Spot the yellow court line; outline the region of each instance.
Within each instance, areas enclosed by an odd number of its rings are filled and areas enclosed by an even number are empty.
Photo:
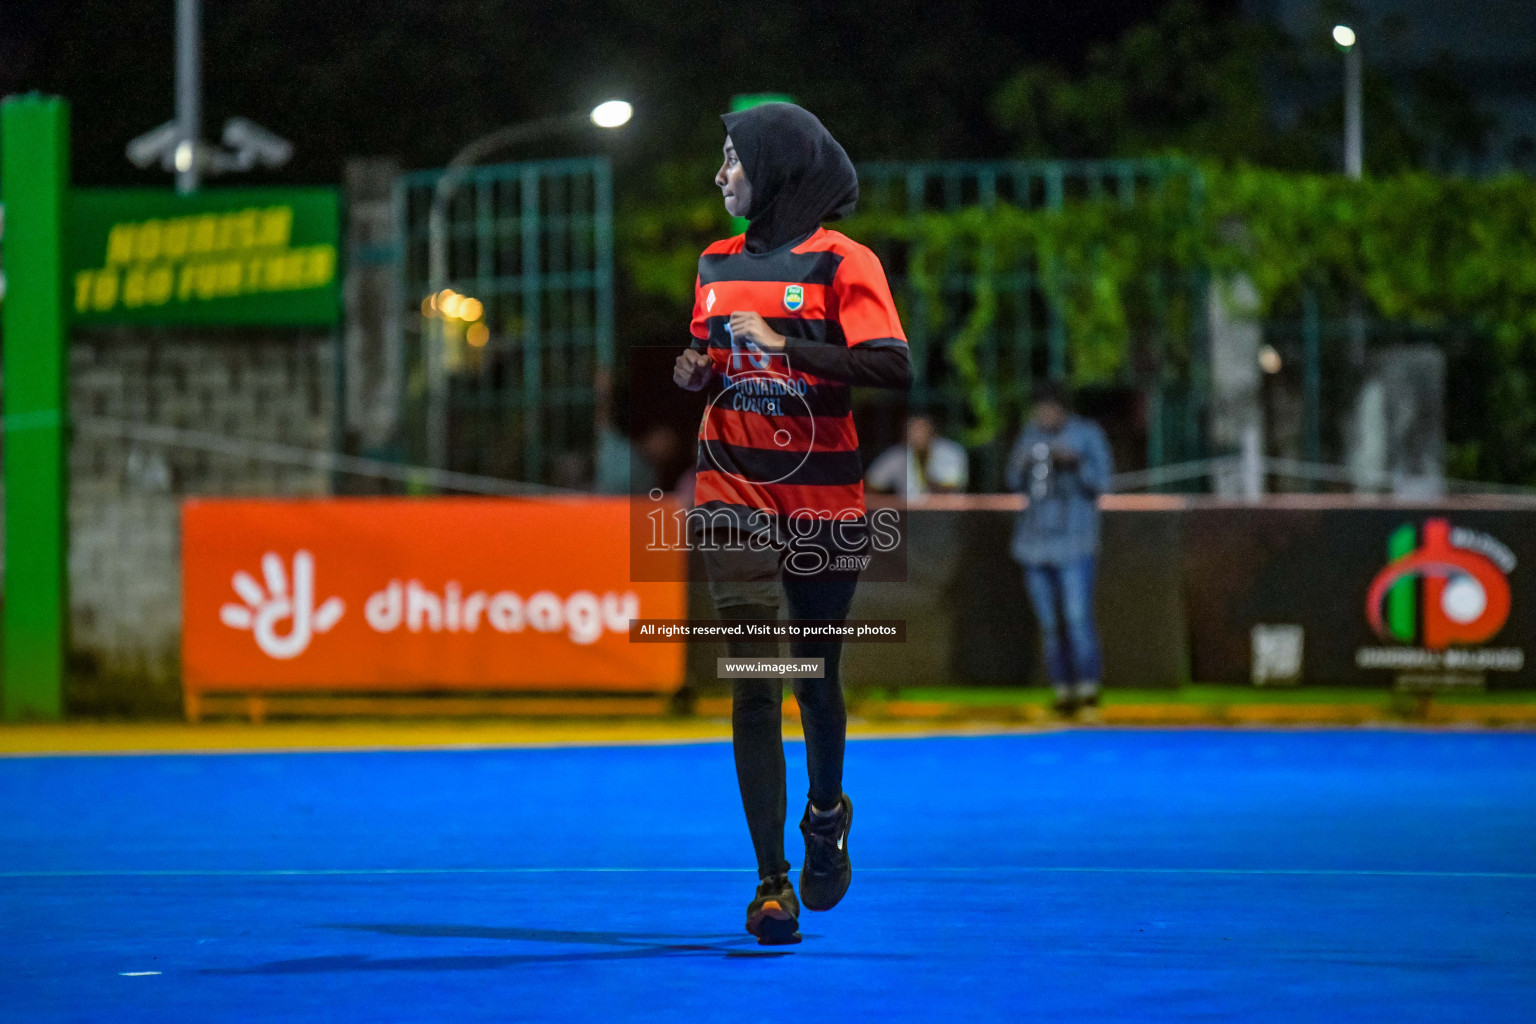
[[[642,717],[615,719],[362,719],[271,721],[261,724],[225,720],[192,724],[177,721],[30,723],[0,725],[0,757],[56,754],[380,750],[576,746],[718,742],[730,739],[729,718],[717,715],[688,718]],[[1281,705],[1218,709],[1182,705],[1122,706],[1105,707],[1097,726],[1113,728],[1166,727],[1298,727],[1311,728],[1381,726],[1404,728],[1486,727],[1524,729],[1536,728],[1536,706],[1522,705],[1438,709],[1425,721],[1394,720],[1355,706]],[[878,738],[1035,733],[1075,727],[1043,716],[1027,722],[964,715],[962,708],[950,708],[952,715],[851,719],[850,738]],[[786,717],[785,736],[798,739],[798,721]]]
[[[480,720],[373,721],[367,720],[272,722],[256,725],[240,722],[187,723],[173,722],[93,722],[8,725],[0,728],[0,754],[150,752],[208,752],[479,747],[645,742],[682,742],[715,740],[729,737],[729,724],[705,720],[651,719],[615,722]]]
[[[529,720],[273,722],[257,725],[235,722],[189,724],[174,722],[123,722],[31,723],[0,726],[0,756],[109,753],[204,753],[579,746],[720,742],[730,739],[730,721],[718,719],[642,719],[610,721],[555,721]],[[891,722],[881,723],[850,722],[849,735],[853,738],[912,737],[943,735],[971,735],[1040,730],[974,723]],[[786,720],[785,737],[798,738],[797,724]]]

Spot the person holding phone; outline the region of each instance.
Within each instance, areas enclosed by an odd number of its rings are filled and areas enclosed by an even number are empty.
[[[1035,388],[1032,417],[1018,436],[1006,468],[1005,481],[1011,491],[1023,491],[1028,503],[1017,519],[1011,553],[1023,568],[1026,588],[1040,628],[1048,675],[1055,692],[1055,710],[1068,718],[1099,703],[1102,657],[1093,604],[1100,531],[1099,497],[1108,491],[1112,472],[1111,450],[1101,426],[1072,412],[1067,389],[1051,381]]]

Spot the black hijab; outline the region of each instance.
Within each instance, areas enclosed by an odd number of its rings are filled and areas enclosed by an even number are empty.
[[[852,213],[858,198],[858,177],[844,149],[813,114],[792,103],[770,103],[721,116],[752,190],[746,248],[753,253],[768,252],[814,231],[824,221],[835,220]]]

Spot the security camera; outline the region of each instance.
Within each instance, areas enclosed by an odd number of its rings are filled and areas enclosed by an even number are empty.
[[[280,167],[289,161],[293,154],[293,146],[289,141],[245,118],[236,117],[226,121],[222,137],[223,143],[235,152],[237,160],[243,170],[259,164],[270,169]]]
[[[126,145],[126,156],[136,167],[147,168],[158,162],[166,164],[173,155],[180,137],[178,121],[170,121],[135,138]]]

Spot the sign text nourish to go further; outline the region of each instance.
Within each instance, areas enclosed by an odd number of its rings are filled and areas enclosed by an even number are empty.
[[[186,197],[167,190],[80,189],[72,193],[68,220],[66,298],[76,323],[109,323],[241,325],[333,325],[339,320],[338,197],[336,190],[320,188],[210,190]]]

